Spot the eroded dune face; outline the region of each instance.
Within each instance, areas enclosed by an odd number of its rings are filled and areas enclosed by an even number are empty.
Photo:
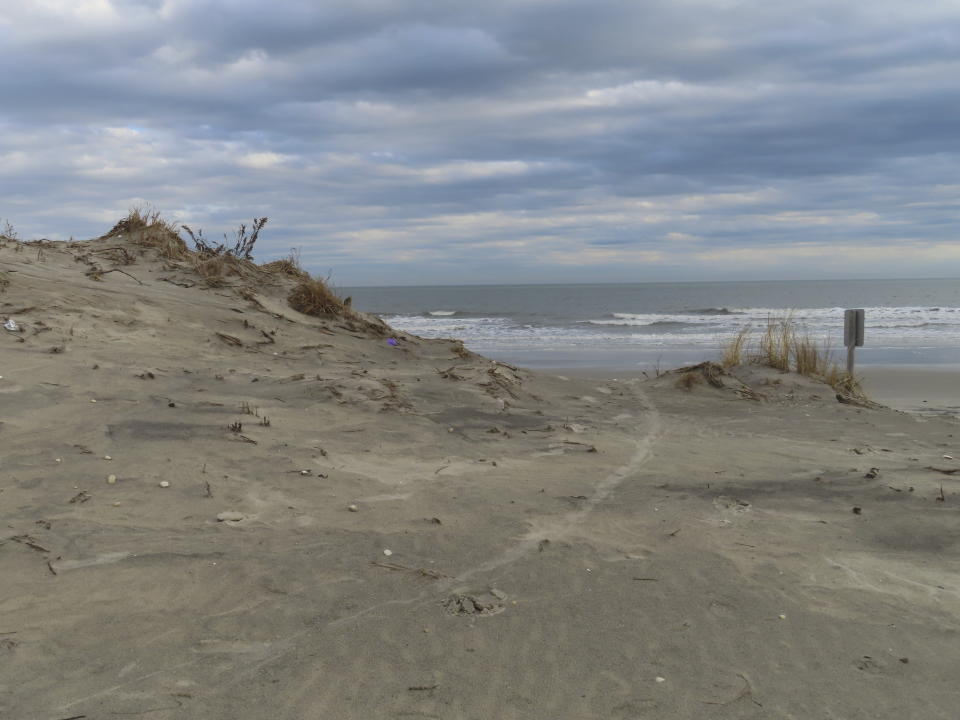
[[[349,310],[325,317],[304,316],[286,303],[296,277],[244,266],[211,286],[190,259],[121,234],[80,244],[10,244],[0,246],[0,318],[17,324],[0,335],[0,577],[0,715],[20,718],[149,713],[151,717],[505,717],[954,717],[959,585],[955,512],[959,426],[954,422],[838,403],[831,388],[810,380],[755,368],[734,368],[717,383],[661,378],[592,381],[532,373],[471,354],[458,343],[402,335]]]

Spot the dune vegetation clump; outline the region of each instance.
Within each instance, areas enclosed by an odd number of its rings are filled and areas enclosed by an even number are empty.
[[[287,297],[287,301],[291,308],[305,314],[315,316],[327,316],[343,314],[345,308],[345,302],[340,299],[323,279],[313,277],[305,273]]]
[[[146,206],[133,206],[127,216],[119,221],[104,237],[109,238],[123,236],[132,243],[141,247],[155,249],[161,258],[174,261],[183,261],[190,258],[191,252],[185,241],[179,236],[176,225],[161,217],[159,210]]]
[[[747,363],[768,367],[784,372],[793,372],[825,382],[840,394],[856,398],[866,398],[858,380],[844,370],[834,359],[832,350],[828,341],[819,342],[797,323],[791,313],[780,316],[770,316],[758,339],[754,340],[751,326],[745,326],[722,348],[721,363],[727,369]]]

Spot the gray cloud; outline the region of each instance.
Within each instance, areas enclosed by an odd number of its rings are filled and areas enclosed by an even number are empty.
[[[960,251],[953,234],[960,193],[955,174],[960,147],[954,119],[960,115],[960,8],[946,0],[914,5],[899,0],[721,4],[706,0],[644,2],[621,0],[364,1],[311,3],[174,0],[49,0],[0,9],[0,67],[11,70],[0,74],[0,213],[27,235],[58,237],[100,235],[134,202],[152,202],[173,218],[215,233],[262,214],[272,217],[259,252],[264,259],[302,246],[304,259],[317,271],[332,268],[340,283],[576,280],[843,275],[960,274]]]

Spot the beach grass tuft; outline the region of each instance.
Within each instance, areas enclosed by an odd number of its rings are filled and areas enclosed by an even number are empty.
[[[744,327],[722,348],[721,363],[725,369],[746,363],[761,365],[785,372],[793,371],[798,374],[820,380],[828,384],[837,392],[848,397],[867,399],[858,379],[845,371],[835,360],[829,341],[819,342],[800,326],[790,312],[780,316],[770,316],[756,343],[752,343],[752,329],[749,325]]]
[[[315,316],[327,316],[343,314],[345,307],[344,302],[331,289],[326,281],[305,273],[287,297],[288,303],[293,309],[305,314]]]

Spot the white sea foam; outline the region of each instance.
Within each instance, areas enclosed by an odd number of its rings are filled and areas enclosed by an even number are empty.
[[[788,311],[772,308],[731,308],[729,313],[686,311],[667,313],[612,313],[608,316],[562,324],[526,324],[509,317],[453,317],[454,311],[433,311],[428,315],[386,315],[383,319],[398,329],[426,337],[447,337],[461,339],[477,348],[520,346],[545,348],[578,346],[643,347],[717,347],[732,334],[749,324],[758,330],[765,327],[769,319],[783,317]],[[867,344],[877,347],[935,346],[960,346],[960,307],[865,307]],[[800,308],[788,312],[795,323],[817,340],[828,341],[835,347],[842,346],[843,308]]]

